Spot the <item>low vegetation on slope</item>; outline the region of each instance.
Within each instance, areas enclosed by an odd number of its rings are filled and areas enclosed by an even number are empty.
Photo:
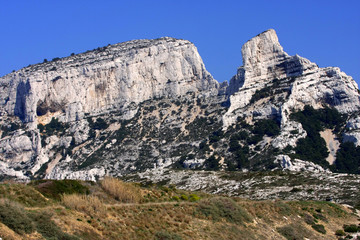
[[[320,131],[327,129],[332,129],[342,143],[342,136],[346,119],[344,115],[341,115],[335,108],[327,108],[315,110],[312,106],[305,106],[303,111],[296,112],[291,115],[292,119],[300,122],[307,133],[307,138],[299,139],[295,148],[295,153],[292,157],[314,162],[315,163],[325,167],[329,168],[334,172],[340,172],[358,174],[360,173],[360,147],[356,147],[353,142],[343,142],[336,154],[336,159],[335,164],[330,166],[326,159],[329,154],[325,141],[320,135]]]
[[[309,201],[253,201],[179,190],[171,186],[127,183],[113,178],[106,178],[98,183],[65,180],[61,181],[49,180],[35,181],[28,184],[16,183],[0,183],[1,197],[0,203],[0,237],[4,239],[182,239],[314,239],[337,239],[359,231],[358,220],[348,209],[334,203]]]

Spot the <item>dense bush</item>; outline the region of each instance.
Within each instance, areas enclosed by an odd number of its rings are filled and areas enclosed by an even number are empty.
[[[68,127],[67,124],[59,122],[59,120],[58,119],[53,117],[49,123],[44,126],[41,124],[38,125],[38,128],[40,132],[43,132],[45,130],[47,135],[52,135],[56,132],[62,132]]]
[[[309,135],[305,138],[300,139],[297,141],[297,145],[295,148],[296,156],[301,159],[313,162],[319,164],[323,166],[328,166],[328,162],[326,160],[329,154],[328,149],[327,149],[325,140],[321,137],[319,133],[315,132],[311,135]]]
[[[354,233],[355,233],[359,231],[360,231],[359,227],[357,225],[353,224],[349,225],[344,225],[343,228],[345,232]]]
[[[229,222],[240,224],[246,222],[251,222],[252,220],[251,216],[247,212],[247,211],[240,206],[233,200],[231,198],[221,197],[214,197],[216,198],[205,199],[201,201],[198,206],[197,212],[215,221],[219,221],[223,219]]]
[[[360,147],[356,147],[353,142],[345,142],[341,144],[339,149],[336,154],[335,169],[336,171],[341,172],[351,173],[358,174],[360,173]]]
[[[63,232],[51,219],[51,214],[44,212],[29,212],[24,209],[21,205],[2,199],[0,202],[0,221],[15,232],[19,234],[29,234],[35,231],[35,230],[39,233],[46,239],[62,239],[64,240],[79,239]]]
[[[266,135],[272,137],[270,136],[275,136],[279,134],[280,132],[280,127],[278,122],[274,119],[262,119],[255,122],[254,127],[252,131],[254,134],[262,136]]]
[[[180,197],[181,200],[187,201],[188,200],[188,196],[184,194],[183,193]]]
[[[4,183],[0,184],[0,196],[19,203],[25,206],[31,207],[36,206],[44,206],[48,204],[48,202],[46,198],[32,187],[25,184],[18,183],[6,184],[8,183]]]
[[[335,129],[335,132],[339,133],[340,129],[344,124],[345,120],[344,116],[339,113],[336,109],[328,108],[320,109],[316,110],[310,106],[305,106],[303,111],[301,111],[291,114],[291,118],[296,121],[300,122],[302,126],[307,133],[307,137],[302,139],[298,140],[296,148],[294,149],[298,158],[314,162],[323,166],[328,166],[328,162],[326,160],[329,154],[327,149],[325,140],[320,136],[320,132],[326,128],[331,129]]]
[[[312,228],[318,232],[323,233],[321,234],[326,234],[326,231],[323,225],[319,224],[316,224],[312,225]]]
[[[301,225],[297,224],[290,224],[282,227],[278,227],[277,230],[280,234],[284,236],[287,240],[304,239],[305,237],[309,237],[311,234],[308,230]]]
[[[89,194],[89,188],[83,185],[78,181],[76,180],[37,180],[30,183],[32,185],[40,192],[45,196],[49,198],[54,198],[52,199],[60,200],[62,195],[65,194]]]
[[[200,200],[200,197],[198,195],[194,194],[190,194],[189,197],[189,201],[194,202],[196,202]]]
[[[209,136],[209,142],[212,143],[218,142],[223,136],[223,132],[220,130],[213,132],[213,134]]]
[[[345,230],[340,229],[338,230],[336,230],[335,235],[338,236],[345,236],[346,235],[344,231]]]
[[[253,103],[261,99],[268,97],[272,95],[272,91],[271,87],[267,86],[268,87],[265,87],[259,90],[255,90],[257,91],[252,95],[252,97],[250,101],[250,103]]]
[[[211,170],[218,170],[220,167],[219,160],[213,155],[211,156],[207,159],[206,158],[205,165],[206,169]]]
[[[34,231],[35,227],[32,221],[28,216],[26,212],[22,206],[18,204],[10,202],[9,200],[0,199],[0,222],[1,222],[17,233],[21,234],[26,233],[30,233]]]
[[[326,159],[329,153],[328,153],[325,140],[321,137],[319,132],[325,129],[334,129],[334,132],[341,137],[341,132],[345,124],[346,117],[340,114],[336,109],[327,108],[316,110],[310,106],[305,106],[303,111],[291,114],[292,119],[300,122],[307,133],[307,137],[303,139],[298,140],[296,148],[294,149],[296,153],[296,157],[313,162],[328,167],[329,165]],[[356,147],[352,142],[341,143],[340,147],[336,154],[336,159],[335,164],[330,168],[334,171],[340,172],[355,173],[355,174],[360,173],[360,147]]]
[[[90,126],[92,129],[99,130],[107,129],[109,125],[107,124],[105,120],[99,117],[100,118],[97,118],[96,122],[95,122]]]
[[[11,132],[19,129],[22,128],[21,124],[14,123],[10,123],[10,126],[4,125],[1,126],[2,133],[1,137],[5,137],[6,136]]]
[[[315,110],[313,107],[306,105],[303,111],[301,111],[291,114],[291,118],[301,123],[303,127],[306,131],[311,133],[315,131],[316,132],[322,131],[325,128],[340,130],[340,127],[344,125],[346,118],[338,112],[335,108],[327,108]]]
[[[34,224],[37,232],[41,234],[45,239],[54,239],[69,240],[73,240],[80,239],[76,237],[63,232],[55,223],[55,222],[51,220],[51,214],[47,212],[30,212],[32,213],[28,213]]]
[[[156,232],[155,237],[156,240],[182,240],[182,238],[178,235],[174,233],[171,233],[167,231],[162,230],[164,231],[162,231]]]

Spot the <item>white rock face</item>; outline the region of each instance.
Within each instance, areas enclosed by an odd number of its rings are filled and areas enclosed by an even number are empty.
[[[295,147],[298,140],[307,136],[303,126],[289,118],[292,112],[303,109],[306,104],[318,109],[329,105],[350,116],[343,139],[360,145],[360,102],[358,86],[353,79],[334,67],[320,68],[314,63],[297,55],[289,56],[283,49],[274,30],[268,30],[245,43],[242,49],[244,67],[240,67],[229,84],[216,82],[207,71],[194,45],[188,41],[169,38],[150,40],[137,40],[113,45],[50,62],[30,66],[0,78],[0,176],[26,179],[31,177],[63,179],[68,178],[95,180],[108,174],[116,176],[142,171],[164,172],[177,164],[195,169],[204,167],[212,155],[217,155],[222,167],[230,166],[227,161],[234,161],[236,169],[246,169],[238,162],[236,154],[229,151],[230,143],[236,141],[246,150],[245,145],[249,144],[248,160],[254,162],[252,166],[265,169],[274,167],[273,160],[283,169],[298,171],[325,171],[320,166],[300,160],[291,160],[286,154],[294,153],[292,147],[281,151],[288,146]],[[266,136],[258,142],[251,126],[258,119],[274,118],[282,125],[280,134]],[[245,142],[239,132],[248,133],[254,143]],[[332,157],[337,153],[332,141],[327,141],[329,149],[333,148]],[[230,131],[222,135],[220,128]],[[332,134],[328,139],[336,140]],[[60,122],[55,121],[49,124],[56,117]]]
[[[32,153],[33,148],[33,144],[29,137],[25,135],[16,135],[12,137],[0,140],[0,156],[5,158],[8,157],[10,158],[12,162],[18,162],[27,161],[31,155]]]
[[[326,170],[320,166],[314,163],[306,161],[298,160],[300,159],[291,160],[291,158],[289,156],[285,155],[277,155],[276,158],[275,162],[280,164],[282,168],[290,171],[300,171],[319,172],[329,172],[330,174],[330,171]]]
[[[347,129],[343,137],[345,142],[346,141],[354,142],[356,146],[360,146],[360,116],[357,115],[359,114],[354,114],[353,117],[351,117],[347,123],[346,129]]]
[[[16,115],[26,122],[49,122],[52,116],[57,113],[59,120],[67,122],[83,119],[84,114],[95,115],[108,112],[112,110],[121,110],[126,111],[128,105],[132,103],[139,103],[150,98],[173,97],[191,92],[206,94],[217,94],[218,84],[206,70],[195,46],[188,41],[172,39],[168,37],[155,40],[137,40],[109,46],[96,50],[50,62],[34,65],[9,74],[0,79],[0,98],[1,110],[3,114]]]
[[[244,117],[249,123],[254,119],[273,117],[281,119],[282,134],[272,143],[276,147],[283,148],[288,145],[294,146],[298,138],[305,137],[303,129],[299,126],[295,126],[289,120],[290,113],[297,110],[302,110],[305,105],[311,105],[316,109],[328,106],[334,107],[341,113],[352,114],[360,109],[360,97],[358,87],[355,81],[349,76],[342,72],[336,67],[320,68],[314,63],[297,55],[293,56],[289,56],[283,49],[279,43],[278,39],[274,30],[271,29],[262,33],[245,43],[242,49],[243,60],[244,66],[240,67],[236,75],[232,78],[228,89],[228,93],[233,93],[230,97],[230,107],[227,112],[223,117],[224,129],[236,122],[238,117]],[[348,125],[352,130],[345,136],[358,144],[360,139],[360,135],[356,129],[359,129],[359,124],[355,124],[356,120],[354,120]],[[276,89],[271,95],[263,97],[258,101],[253,101],[257,94],[267,94],[266,90],[272,89]],[[299,134],[290,138],[289,130],[299,130]]]
[[[307,135],[306,131],[305,131],[300,123],[293,121],[289,121],[282,125],[282,130],[279,136],[276,137],[272,142],[272,146],[276,148],[282,149],[286,147],[287,146],[295,147],[296,145],[297,140],[301,138],[305,138]],[[295,133],[294,134],[291,132],[295,131]]]
[[[50,173],[52,174],[47,175],[46,178],[53,179],[74,179],[88,181],[96,181],[100,178],[101,178],[105,177],[106,173],[104,168],[94,168],[89,170],[83,171],[70,171],[72,170],[66,171],[57,171],[57,169],[55,169]]]
[[[31,131],[34,136],[31,140],[24,132],[0,139],[0,161],[11,161],[10,165],[4,164],[4,172],[15,173],[7,171],[6,168],[20,162],[27,163],[29,171],[34,175],[45,164],[49,164],[46,172],[51,177],[57,176],[74,178],[80,176],[83,172],[73,173],[58,173],[55,165],[62,162],[60,155],[65,155],[72,142],[76,145],[84,143],[89,137],[90,129],[87,117],[101,115],[115,112],[120,116],[120,120],[133,118],[138,111],[138,104],[150,99],[170,98],[174,99],[192,93],[194,97],[202,97],[217,96],[219,84],[207,71],[195,46],[189,41],[166,37],[153,40],[136,40],[112,45],[54,61],[34,65],[24,68],[0,78],[0,122],[8,123],[8,118],[17,117],[26,124],[27,131]],[[54,116],[61,122],[71,123],[70,136],[43,136],[38,133],[37,127],[39,123],[44,125],[49,123]],[[95,175],[104,174],[99,170],[82,177],[86,179],[93,179]],[[91,154],[79,146],[76,150],[81,154]]]

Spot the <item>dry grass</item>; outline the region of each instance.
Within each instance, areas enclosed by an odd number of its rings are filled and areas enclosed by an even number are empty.
[[[12,230],[5,225],[1,223],[0,224],[0,237],[4,239],[15,240],[21,240],[21,237]]]
[[[219,197],[212,195],[207,195],[197,202],[174,202],[168,201],[174,196],[191,196],[192,193],[160,186],[141,187],[135,184],[121,182],[117,179],[106,178],[100,184],[86,184],[91,195],[84,195],[78,192],[63,194],[60,201],[55,199],[45,205],[32,204],[31,208],[17,196],[23,196],[22,192],[7,196],[12,198],[8,201],[21,200],[21,205],[12,204],[4,205],[9,213],[5,215],[6,219],[0,220],[0,238],[7,239],[86,239],[92,240],[109,239],[225,239],[288,239],[308,237],[315,240],[326,239],[337,239],[335,231],[341,229],[344,224],[358,224],[356,217],[352,215],[350,210],[344,210],[341,206],[326,202],[300,201],[257,201]],[[25,217],[15,209],[20,209],[31,219],[35,229],[30,233],[18,233],[8,226],[22,227]],[[311,226],[315,224],[323,225],[326,230],[326,234],[322,234]],[[10,220],[23,221],[12,225],[8,224]],[[133,202],[130,204],[122,204],[114,199],[124,202]],[[326,218],[315,218],[321,214]],[[6,213],[5,209],[0,211],[2,214]],[[306,221],[309,216],[312,221]]]
[[[97,215],[98,216],[102,216],[106,215],[106,209],[103,203],[98,197],[94,196],[83,195],[75,194],[69,194],[71,195],[64,194],[61,199],[62,203],[67,207],[71,209],[86,213],[87,214],[91,216]]]
[[[140,189],[136,187],[132,184],[130,183],[126,183],[118,179],[109,177],[106,177],[100,182],[102,187],[107,193],[111,195],[117,200],[126,203],[138,203],[140,202],[142,198],[141,194]]]

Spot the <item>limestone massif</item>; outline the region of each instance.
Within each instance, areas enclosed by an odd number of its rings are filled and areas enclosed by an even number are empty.
[[[75,178],[95,180],[106,175],[122,176],[131,173],[157,168],[176,168],[248,170],[287,168],[293,170],[325,171],[329,166],[303,159],[298,146],[299,140],[309,137],[309,128],[293,115],[308,106],[314,109],[336,109],[343,117],[342,125],[323,125],[320,133],[330,154],[326,157],[326,161],[334,161],[341,142],[350,141],[360,146],[359,91],[356,82],[336,67],[320,68],[314,63],[297,55],[291,56],[284,52],[274,30],[268,30],[246,42],[242,48],[243,64],[229,83],[219,84],[207,71],[194,45],[188,41],[165,37],[153,40],[137,40],[111,45],[76,55],[26,67],[0,78],[0,106],[2,131],[0,142],[0,175],[4,177],[14,177],[22,179],[39,178]]]

